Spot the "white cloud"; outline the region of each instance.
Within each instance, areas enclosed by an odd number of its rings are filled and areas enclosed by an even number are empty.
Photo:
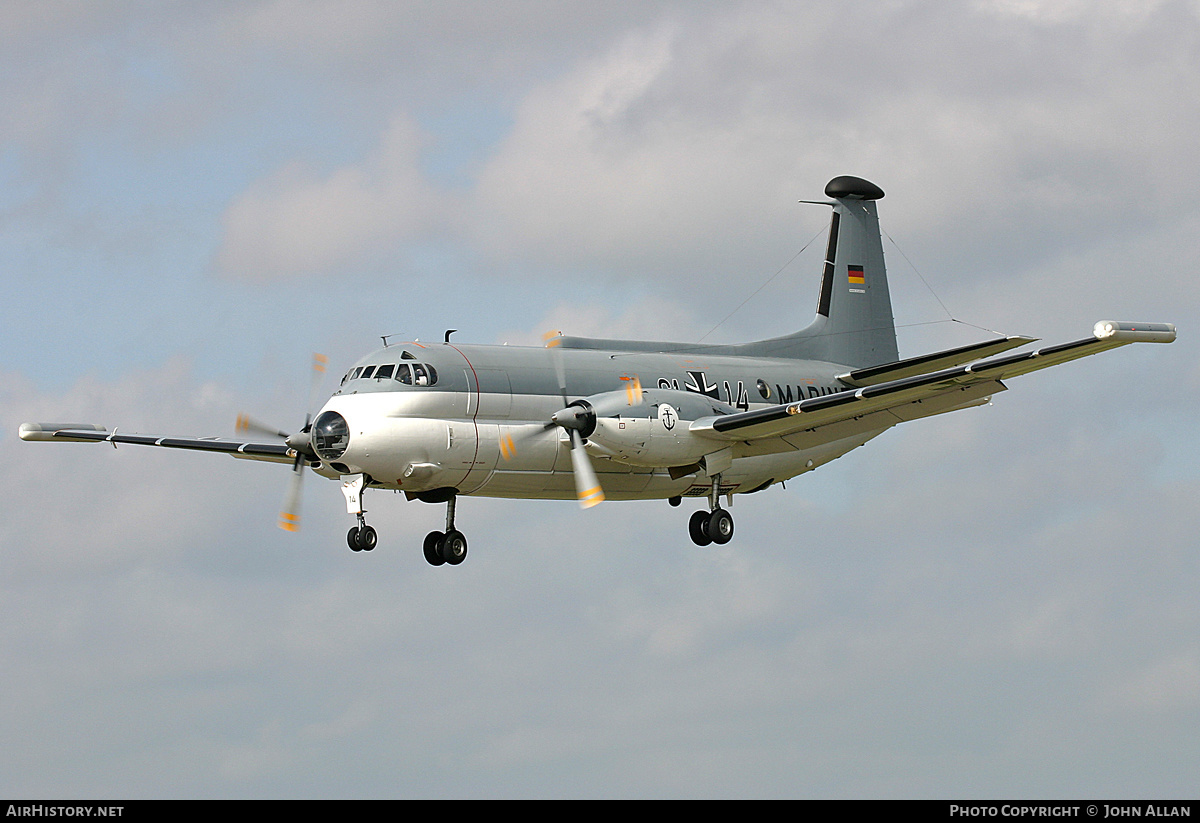
[[[293,161],[252,186],[227,208],[223,220],[225,235],[217,263],[225,273],[254,280],[269,280],[292,275],[336,271],[352,265],[371,252],[396,249],[401,242],[419,242],[425,232],[444,218],[442,197],[424,180],[418,167],[422,136],[409,119],[400,116],[394,117],[373,156],[360,165],[345,166],[324,176]]]

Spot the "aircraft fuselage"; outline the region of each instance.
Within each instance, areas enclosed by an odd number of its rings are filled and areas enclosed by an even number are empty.
[[[646,499],[709,495],[711,478],[694,474],[672,477],[669,467],[693,460],[683,442],[672,452],[673,429],[685,439],[688,422],[704,416],[749,410],[847,390],[838,378],[848,367],[814,361],[688,353],[656,353],[565,349],[557,352],[530,347],[406,343],[380,348],[358,361],[322,410],[340,413],[349,427],[347,447],[338,460],[324,461],[317,472],[331,478],[364,472],[377,485],[421,497],[443,489],[456,489],[458,494],[518,498],[575,498],[569,438],[562,428],[547,429],[546,420],[564,406],[553,357],[561,357],[568,400],[617,392],[636,383],[646,390],[643,398],[602,425],[632,429],[621,433],[621,442],[656,438],[654,449],[605,449],[603,430],[589,439],[588,449],[608,499]],[[862,444],[886,429],[876,426],[806,448],[802,437],[776,438],[733,444],[730,464],[721,474],[721,494],[752,491],[812,469]]]

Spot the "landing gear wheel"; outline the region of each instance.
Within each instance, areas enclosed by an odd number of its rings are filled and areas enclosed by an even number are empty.
[[[441,531],[432,531],[425,537],[423,547],[425,559],[433,566],[440,566],[446,562],[441,553],[441,545],[444,535]]]
[[[359,529],[357,540],[360,550],[368,552],[372,551],[377,545],[377,533],[375,529],[368,525]]]
[[[734,524],[732,516],[728,511],[718,508],[710,513],[707,517],[706,532],[714,544],[722,545],[728,543],[732,538],[734,530]]]
[[[710,544],[713,540],[708,530],[709,516],[707,512],[701,510],[694,512],[689,521],[689,533],[692,540],[697,546],[705,546]]]
[[[461,532],[452,529],[446,533],[442,539],[440,547],[440,554],[447,564],[457,565],[463,562],[467,553],[467,542],[465,537]]]
[[[361,527],[352,527],[347,534],[347,543],[350,549],[355,552],[366,551],[371,551],[377,546],[377,532],[372,526],[365,525]]]

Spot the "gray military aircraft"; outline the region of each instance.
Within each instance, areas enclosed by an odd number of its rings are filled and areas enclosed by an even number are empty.
[[[286,530],[298,529],[301,480],[306,468],[341,483],[349,512],[358,518],[346,541],[355,552],[376,547],[377,531],[366,523],[362,497],[368,488],[401,491],[410,499],[447,504],[446,529],[429,533],[423,555],[431,565],[460,564],[467,554],[467,538],[455,527],[455,501],[461,496],[578,500],[584,508],[610,500],[704,498],[708,505],[690,516],[689,535],[697,545],[728,543],[735,526],[729,510],[735,494],[754,493],[823,465],[862,445],[898,423],[984,404],[1011,378],[1135,342],[1173,342],[1173,324],[1100,321],[1086,339],[1000,356],[1035,339],[1012,336],[905,359],[898,352],[876,206],[884,191],[862,178],[843,176],[831,180],[824,193],[833,212],[815,320],[794,334],[737,345],[704,345],[548,336],[546,349],[450,343],[388,343],[357,361],[316,416],[292,435],[239,419],[239,431],[259,431],[282,439],[283,443],[118,433],[93,424],[24,423],[19,427],[22,440],[119,443],[221,452],[240,458],[291,463],[294,476],[279,523]],[[317,356],[314,375],[324,372],[324,359]]]

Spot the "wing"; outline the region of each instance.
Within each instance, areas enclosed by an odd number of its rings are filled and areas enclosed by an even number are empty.
[[[1011,336],[1000,340],[984,342],[856,370],[837,376],[839,380],[852,386],[859,387],[881,383],[907,377],[921,375],[982,359],[1036,341],[1035,337]]]
[[[19,430],[21,440],[34,441],[80,442],[107,442],[115,444],[129,444],[225,453],[234,457],[285,463],[291,463],[297,454],[285,444],[266,444],[224,440],[215,438],[164,437],[155,435],[123,434],[107,431],[104,427],[91,424],[65,423],[22,423]]]
[[[860,374],[863,388],[731,415],[702,418],[689,427],[698,435],[720,440],[745,441],[798,434],[837,425],[839,437],[849,429],[868,430],[983,403],[992,394],[1006,390],[1003,380],[1136,342],[1173,342],[1176,335],[1173,324],[1125,323],[1105,321],[1096,324],[1092,337],[1028,352],[987,359],[940,370],[876,382],[871,379],[881,374],[906,373],[921,362],[940,364],[951,358],[969,356],[972,349],[983,350],[990,344],[981,344],[850,373],[842,378],[847,383]],[[1025,338],[1011,338],[991,345],[996,346]]]

